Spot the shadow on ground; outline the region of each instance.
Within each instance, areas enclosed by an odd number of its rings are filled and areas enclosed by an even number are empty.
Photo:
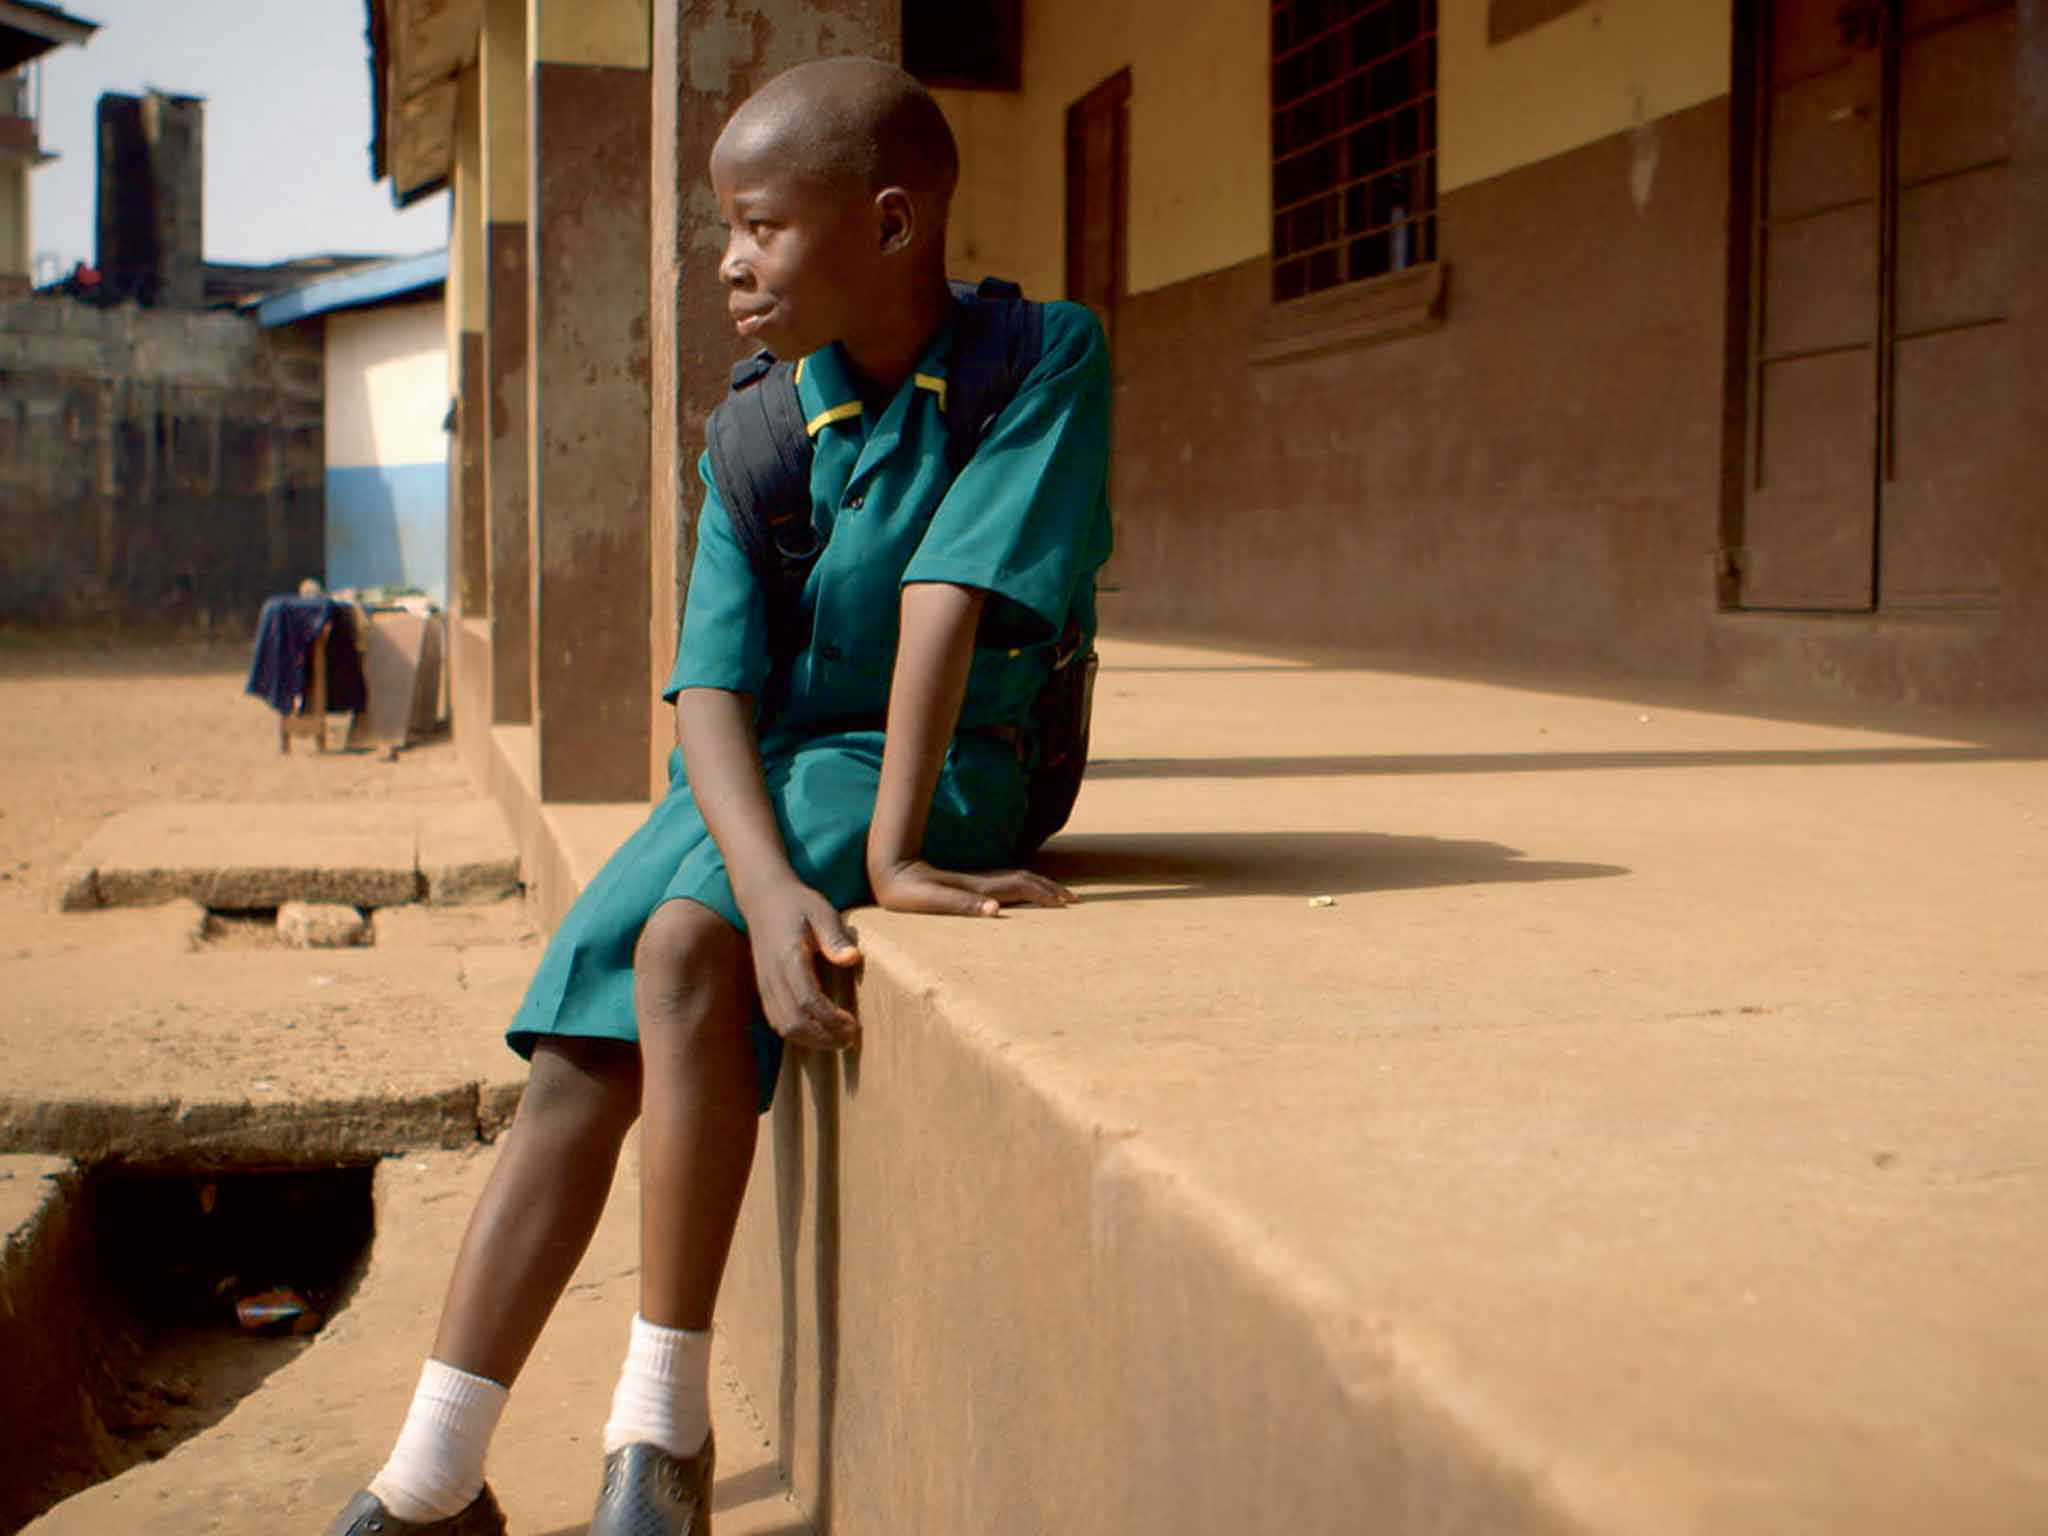
[[[1237,779],[1455,774],[1483,774],[1662,769],[1935,765],[2035,761],[2036,755],[1978,747],[1881,747],[1875,748],[1700,751],[1637,751],[1354,755],[1197,758],[1115,758],[1090,761],[1087,771],[1089,780],[1157,778]]]
[[[1615,865],[1525,859],[1518,850],[1496,842],[1351,832],[1259,833],[1080,834],[1058,838],[1033,864],[1042,873],[1078,889],[1088,901],[1260,895],[1301,896],[1353,894],[1441,886],[1615,877],[1632,871]],[[1091,886],[1144,887],[1095,892]]]

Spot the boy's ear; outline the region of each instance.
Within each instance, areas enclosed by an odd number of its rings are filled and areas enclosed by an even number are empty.
[[[917,232],[916,208],[910,194],[902,187],[888,187],[876,193],[873,204],[877,217],[877,228],[881,252],[892,253],[906,249],[914,242]]]

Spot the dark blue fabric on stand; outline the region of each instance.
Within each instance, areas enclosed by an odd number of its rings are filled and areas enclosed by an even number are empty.
[[[267,600],[261,610],[245,692],[264,698],[278,713],[291,714],[310,689],[309,665],[312,648],[324,624],[333,623],[326,653],[327,707],[329,713],[358,712],[367,706],[367,689],[355,636],[354,608],[325,597],[278,597]]]

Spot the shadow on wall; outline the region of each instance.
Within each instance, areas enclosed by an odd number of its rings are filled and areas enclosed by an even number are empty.
[[[1260,895],[1307,897],[1460,885],[1602,878],[1631,874],[1627,868],[1607,864],[1525,860],[1518,850],[1495,842],[1352,832],[1280,833],[1275,832],[1077,835],[1057,838],[1032,864],[1039,872],[1075,888],[1090,902]]]

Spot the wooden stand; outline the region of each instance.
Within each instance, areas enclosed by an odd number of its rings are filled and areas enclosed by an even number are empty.
[[[281,753],[289,755],[291,738],[296,735],[312,736],[320,753],[326,750],[327,681],[326,652],[333,625],[332,621],[322,626],[314,641],[309,658],[307,690],[300,700],[298,713],[279,715],[279,744]]]

